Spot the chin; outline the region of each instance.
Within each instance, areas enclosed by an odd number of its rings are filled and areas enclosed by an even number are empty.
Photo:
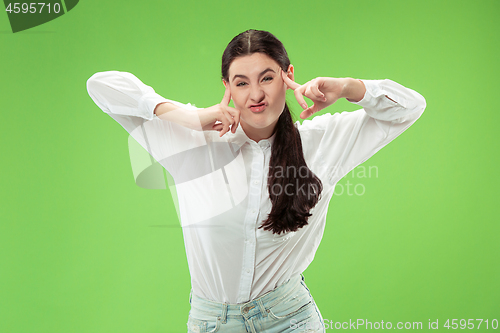
[[[267,109],[261,113],[254,113],[249,110],[244,116],[243,120],[250,126],[257,129],[264,129],[270,126],[279,119],[280,114],[277,114],[271,110]]]
[[[271,123],[268,121],[252,121],[248,122],[247,120],[247,124],[254,128],[259,129],[263,129],[268,127]]]

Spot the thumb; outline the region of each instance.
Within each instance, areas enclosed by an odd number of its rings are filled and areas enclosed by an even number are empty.
[[[309,107],[303,111],[300,115],[301,120],[302,119],[305,119],[309,117],[320,110],[320,108],[315,104],[314,104],[310,107]]]

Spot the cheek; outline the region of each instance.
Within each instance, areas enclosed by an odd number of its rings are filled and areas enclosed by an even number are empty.
[[[272,93],[274,102],[277,106],[281,106],[281,108],[283,107],[286,100],[286,92],[285,88],[280,85],[279,85],[273,89],[273,91]]]
[[[233,99],[233,103],[235,108],[241,111],[242,109],[243,111],[243,109],[245,105],[246,104],[240,101],[241,100]]]
[[[245,107],[246,103],[246,99],[243,93],[232,93],[231,97],[234,105],[236,109],[240,109]]]

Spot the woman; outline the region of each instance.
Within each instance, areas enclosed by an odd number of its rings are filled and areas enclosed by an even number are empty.
[[[191,308],[188,319],[188,332],[324,332],[323,319],[304,281],[302,273],[311,262],[322,238],[328,205],[337,182],[352,169],[366,160],[408,128],[418,119],[425,109],[425,99],[416,92],[390,80],[359,80],[351,78],[317,78],[301,85],[294,82],[294,69],[282,44],[275,36],[266,31],[248,30],[235,37],[228,45],[222,56],[222,77],[225,93],[221,103],[202,109],[163,98],[130,73],[113,71],[94,74],[87,82],[89,94],[98,106],[121,124],[174,178],[192,286],[190,298]],[[302,123],[293,121],[285,99],[286,89],[292,89],[302,109],[301,118],[305,118],[343,98],[364,108],[353,112],[327,113]],[[310,98],[315,103],[308,108],[303,96]],[[228,105],[232,98],[234,109]]]

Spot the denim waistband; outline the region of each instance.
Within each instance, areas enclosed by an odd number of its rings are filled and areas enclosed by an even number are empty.
[[[227,316],[243,316],[247,318],[251,317],[260,312],[264,315],[267,315],[267,309],[274,306],[299,289],[303,280],[303,276],[301,274],[293,277],[276,288],[255,299],[245,303],[232,304],[228,303],[221,303],[205,299],[198,296],[191,292],[190,296],[191,302],[191,307],[204,312],[216,316],[221,316],[224,322]]]

